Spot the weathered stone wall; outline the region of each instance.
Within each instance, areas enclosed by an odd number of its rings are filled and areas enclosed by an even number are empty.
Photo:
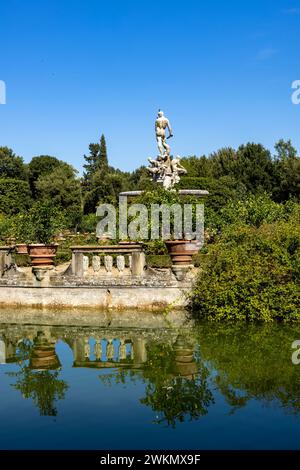
[[[123,310],[134,309],[151,311],[152,310],[162,311],[167,308],[180,309],[184,308],[187,302],[186,297],[193,283],[194,274],[191,270],[182,281],[178,281],[171,269],[155,269],[142,267],[140,275],[135,275],[128,269],[121,273],[115,267],[111,272],[102,274],[90,268],[82,271],[81,275],[75,274],[69,269],[65,270],[38,268],[19,268],[12,264],[10,268],[2,273],[0,280],[0,307],[31,307],[65,309],[85,308],[101,310]]]
[[[185,295],[187,288],[169,287],[146,287],[138,286],[132,287],[112,286],[108,287],[90,286],[81,286],[67,287],[63,286],[47,287],[3,286],[0,285],[0,307],[15,306],[47,307],[58,308],[94,308],[102,310],[109,309],[124,309],[161,310],[167,307],[171,304],[173,308],[180,308],[184,307],[186,303]]]

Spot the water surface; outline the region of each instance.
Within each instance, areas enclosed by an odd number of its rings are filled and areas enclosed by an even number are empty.
[[[72,321],[69,316],[65,323],[56,324],[55,317],[45,325],[36,314],[33,324],[16,322],[10,322],[8,314],[0,325],[0,412],[1,418],[0,449],[255,449],[300,449],[300,367],[291,362],[293,340],[300,339],[300,327],[277,325],[258,326],[201,324],[196,327],[174,325],[153,318],[143,321],[118,321],[116,327],[110,322],[89,322],[89,317],[80,316]]]

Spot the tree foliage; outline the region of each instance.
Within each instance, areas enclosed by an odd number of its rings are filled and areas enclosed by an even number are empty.
[[[209,246],[207,254],[201,256],[201,270],[191,298],[191,308],[197,318],[206,318],[212,320],[252,320],[268,321],[277,320],[288,321],[300,319],[300,291],[299,287],[300,275],[300,245],[299,204],[292,207],[286,206],[285,210],[271,201],[267,202],[259,199],[256,203],[250,200],[245,207],[239,206],[228,211],[230,220],[228,225],[215,243]]]
[[[17,213],[26,211],[30,206],[32,202],[31,197],[31,193],[29,185],[27,181],[7,178],[2,178],[4,179],[0,179],[0,212],[9,216]]]
[[[39,156],[33,157],[28,166],[28,173],[30,186],[34,197],[37,197],[36,190],[36,184],[39,178],[43,176],[50,175],[53,171],[56,168],[65,163],[55,157],[46,155]]]
[[[12,149],[5,147],[0,147],[0,178],[5,179],[10,178],[20,180],[27,180],[27,173],[25,165],[22,157],[16,156]]]
[[[45,200],[51,200],[52,202],[57,208],[61,208],[67,214],[69,221],[69,225],[73,228],[76,224],[80,223],[82,211],[81,194],[81,188],[80,183],[76,176],[76,172],[73,167],[65,163],[55,168],[51,173],[40,176],[36,183],[36,189],[37,199],[42,201]]]

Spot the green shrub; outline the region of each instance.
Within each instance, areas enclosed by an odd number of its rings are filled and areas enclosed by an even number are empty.
[[[96,214],[90,213],[92,214],[83,215],[79,228],[82,232],[96,232],[96,230],[97,224],[100,219],[99,218]]]
[[[300,319],[300,291],[299,287],[300,271],[300,228],[299,221],[292,215],[288,221],[279,221],[272,224],[262,224],[259,228],[242,225],[228,227],[216,243],[209,246],[208,254],[202,255],[200,264],[202,268],[190,299],[190,307],[197,318],[206,318],[212,320],[256,320],[263,321],[280,320],[287,321]]]
[[[0,214],[0,244],[1,244],[5,243],[5,239],[13,236],[13,219],[12,217],[8,217],[2,214]]]
[[[66,224],[64,214],[60,208],[58,208],[49,201],[36,202],[33,207],[27,213],[19,214],[14,219],[14,234],[18,241],[29,243],[42,243],[46,244],[52,241],[53,237],[63,229],[64,229]]]
[[[170,268],[172,263],[170,258],[169,255],[148,255],[146,259],[147,261],[147,265],[154,268]]]
[[[65,250],[59,249],[56,255],[55,260],[55,264],[57,265],[71,261],[72,255],[71,250]]]
[[[264,223],[272,223],[281,220],[287,220],[292,209],[292,208],[286,208],[285,205],[274,202],[266,193],[262,195],[249,195],[246,199],[233,202],[229,202],[227,206],[222,209],[221,213],[222,225],[237,224],[243,224],[258,227]]]

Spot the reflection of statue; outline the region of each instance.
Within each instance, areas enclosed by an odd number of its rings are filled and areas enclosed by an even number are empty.
[[[166,143],[166,139],[165,130],[167,127],[170,135],[166,138],[169,138],[173,136],[171,127],[169,121],[164,115],[163,111],[159,110],[158,115],[158,116],[155,122],[155,126],[156,138],[158,147],[160,154],[161,157],[170,155],[170,146]]]
[[[152,180],[163,185],[164,189],[168,190],[173,188],[174,185],[180,181],[180,175],[188,173],[187,172],[180,162],[180,158],[178,155],[175,159],[171,159],[170,152],[170,146],[166,143],[166,139],[173,136],[171,127],[168,119],[164,115],[163,111],[159,111],[155,124],[156,138],[160,154],[156,160],[148,158],[150,165],[147,169],[152,176]],[[167,138],[164,131],[167,127],[169,131],[169,135]]]

